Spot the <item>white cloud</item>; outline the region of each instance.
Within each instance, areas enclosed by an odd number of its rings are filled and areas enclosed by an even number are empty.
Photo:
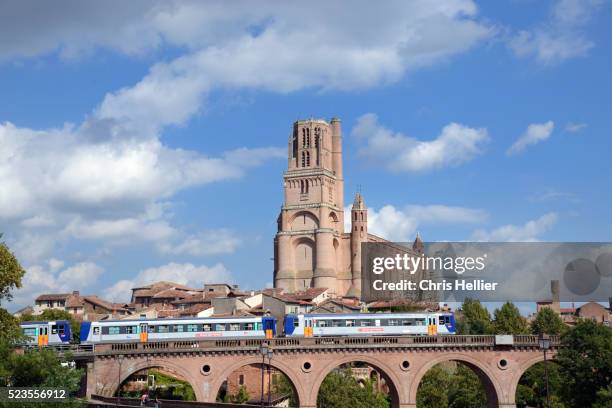
[[[568,122],[565,127],[565,131],[571,133],[576,133],[580,132],[589,126],[585,123],[578,123]]]
[[[515,142],[508,150],[506,154],[511,155],[522,152],[524,150],[529,146],[545,141],[551,136],[554,128],[554,121],[549,121],[544,123],[538,123],[530,124],[527,129]]]
[[[352,135],[365,144],[360,149],[360,155],[374,162],[385,163],[387,170],[395,172],[425,172],[449,166],[455,166],[473,159],[482,152],[483,145],[489,140],[487,130],[482,128],[478,129],[455,123],[447,124],[435,139],[430,141],[422,141],[399,133],[395,133],[378,123],[377,115],[369,113],[360,117],[356,125],[352,130]]]
[[[568,59],[586,56],[594,44],[586,35],[585,28],[592,15],[604,1],[598,0],[559,0],[552,8],[548,22],[532,29],[520,31],[510,39],[509,46],[517,57],[534,57],[540,63],[544,65],[550,65],[562,62]]]
[[[129,55],[141,55],[166,47],[183,50],[183,54],[173,60],[155,63],[144,78],[136,84],[108,93],[82,124],[67,124],[63,128],[36,130],[16,126],[8,122],[0,125],[0,219],[32,229],[48,228],[47,237],[59,232],[62,238],[129,240],[141,229],[151,241],[157,239],[169,252],[186,253],[201,252],[200,238],[178,233],[165,217],[146,218],[146,209],[185,189],[217,181],[234,179],[269,159],[285,158],[286,150],[273,147],[236,149],[215,157],[166,146],[161,141],[161,134],[167,125],[183,125],[200,110],[210,89],[256,89],[285,93],[308,88],[348,90],[371,87],[399,80],[407,71],[443,61],[478,44],[493,34],[490,26],[479,21],[477,6],[470,0],[446,0],[435,4],[425,1],[387,3],[383,6],[366,3],[355,9],[347,20],[345,4],[292,4],[274,2],[231,4],[224,2],[135,2],[117,7],[92,3],[41,5],[33,15],[28,7],[18,3],[7,4],[0,16],[0,37],[13,40],[0,42],[0,61],[59,53],[64,58],[80,58],[103,48]],[[49,255],[43,247],[32,260]],[[307,19],[313,9],[325,11]]]
[[[223,264],[218,263],[210,267],[202,265],[196,266],[190,263],[178,264],[180,263],[171,263],[157,267],[149,268],[142,271],[132,280],[121,280],[104,290],[106,298],[116,301],[128,301],[131,293],[131,288],[148,284],[158,281],[169,281],[197,288],[202,287],[204,283],[229,283],[233,282],[233,277]]]
[[[241,243],[241,240],[231,231],[224,229],[202,231],[195,235],[188,236],[176,244],[165,242],[159,244],[159,250],[163,253],[177,255],[181,255],[185,254],[193,256],[203,256],[234,253]]]
[[[94,288],[100,275],[104,272],[103,268],[92,262],[83,262],[64,268],[64,261],[52,258],[44,264],[38,264],[26,268],[26,273],[22,281],[22,288],[14,291],[14,298],[10,305],[11,308],[18,309],[27,305],[32,305],[35,298],[42,293],[68,293],[74,290],[82,290]]]
[[[472,238],[477,241],[506,242],[521,242],[538,241],[540,235],[551,229],[558,219],[557,213],[548,213],[534,220],[531,220],[522,225],[517,225],[509,224],[494,229],[490,231],[482,230],[478,230],[473,233]]]
[[[402,242],[412,241],[419,227],[424,225],[447,224],[478,224],[484,222],[489,216],[484,210],[461,207],[438,205],[411,205],[400,208],[390,205],[386,205],[379,209],[368,208],[368,231],[374,234],[391,241]],[[350,217],[346,216],[345,221],[345,230],[350,231],[351,227]],[[350,215],[350,207],[346,207],[345,212]]]

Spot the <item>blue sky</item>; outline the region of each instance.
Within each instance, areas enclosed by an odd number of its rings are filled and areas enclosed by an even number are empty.
[[[446,0],[438,2],[389,2],[384,5],[317,2],[299,6],[272,2],[233,4],[222,2],[132,2],[107,8],[104,3],[29,4],[20,1],[0,4],[0,230],[29,273],[10,310],[30,303],[38,293],[77,290],[126,301],[132,286],[163,278],[195,286],[214,281],[228,281],[256,289],[272,282],[272,242],[282,198],[282,173],[286,167],[286,141],[294,119],[339,116],[343,121],[346,204],[360,185],[370,211],[370,230],[393,240],[412,240],[418,230],[425,240],[482,240],[609,241],[612,224],[608,213],[612,181],[609,128],[612,61],[611,35],[612,9],[607,1],[591,0],[473,2]]]

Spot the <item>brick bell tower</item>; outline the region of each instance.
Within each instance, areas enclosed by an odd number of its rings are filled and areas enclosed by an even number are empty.
[[[274,280],[275,287],[291,292],[310,287],[324,287],[340,295],[344,294],[351,284],[350,262],[344,262],[348,257],[343,241],[344,229],[344,212],[341,121],[335,118],[328,122],[320,119],[298,120],[293,125],[293,131],[288,140],[288,169],[284,174],[284,201],[278,220],[278,229],[274,242],[275,261]]]

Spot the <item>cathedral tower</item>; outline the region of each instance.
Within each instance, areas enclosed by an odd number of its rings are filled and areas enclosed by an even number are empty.
[[[292,133],[288,141],[288,169],[284,175],[284,202],[278,220],[278,230],[275,240],[275,286],[291,292],[309,287],[325,287],[336,293],[344,294],[350,285],[351,274],[349,263],[345,262],[344,228],[341,121],[335,118],[329,122],[322,120],[300,120],[294,123]]]

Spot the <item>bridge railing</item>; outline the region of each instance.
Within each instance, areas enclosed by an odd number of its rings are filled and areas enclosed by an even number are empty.
[[[356,337],[323,337],[256,339],[215,339],[184,341],[176,341],[141,343],[96,344],[96,353],[109,354],[127,354],[143,352],[170,351],[211,351],[232,350],[253,351],[258,350],[263,342],[275,348],[280,349],[292,350],[306,348],[372,348],[389,347],[393,348],[462,347],[493,347],[498,346],[509,347],[539,347],[538,337],[533,335],[526,335],[504,336],[504,343],[497,343],[495,335],[441,335],[437,336],[378,336]],[[550,336],[551,346],[556,347],[560,345],[559,336]]]

